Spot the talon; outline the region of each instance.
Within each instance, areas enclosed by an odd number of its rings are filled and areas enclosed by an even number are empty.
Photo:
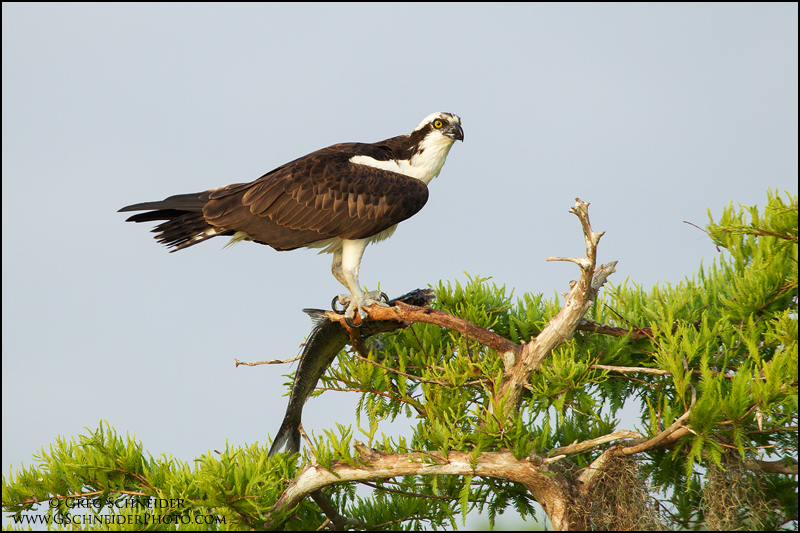
[[[378,306],[388,307],[389,298],[385,293],[378,291],[373,291],[366,293],[357,293],[349,295],[345,294],[341,294],[333,298],[331,302],[331,307],[337,314],[345,316],[345,321],[348,326],[354,328],[360,328],[369,317],[369,313],[363,308],[374,304]],[[361,321],[358,325],[354,324],[354,320],[357,312]],[[345,308],[341,310],[337,307],[337,303]]]
[[[362,318],[362,322],[357,325],[352,323],[350,319],[350,318],[345,315],[344,319],[346,324],[350,327],[356,329],[362,327],[364,323]]]

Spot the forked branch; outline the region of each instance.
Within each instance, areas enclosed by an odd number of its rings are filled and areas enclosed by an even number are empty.
[[[576,203],[569,211],[578,217],[582,225],[587,253],[584,258],[549,257],[548,261],[569,261],[581,266],[581,275],[578,282],[572,282],[563,307],[556,316],[551,319],[539,335],[524,347],[513,361],[506,360],[506,370],[502,380],[499,392],[499,398],[507,398],[506,404],[515,410],[519,407],[525,387],[532,373],[540,368],[543,360],[558,346],[572,337],[580,321],[591,306],[600,288],[614,271],[616,261],[605,264],[595,269],[597,246],[603,233],[597,233],[592,230],[588,214],[588,204],[576,197]]]

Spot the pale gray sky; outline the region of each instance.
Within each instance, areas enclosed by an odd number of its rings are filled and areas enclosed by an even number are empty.
[[[678,282],[718,256],[705,234],[682,221],[702,225],[728,202],[764,205],[767,186],[798,193],[798,4],[563,5],[399,4],[316,5],[302,4],[2,4],[3,339],[3,468],[18,467],[59,435],[76,435],[105,418],[121,432],[135,434],[150,452],[190,460],[212,448],[266,441],[279,427],[286,405],[284,367],[235,368],[232,361],[293,357],[312,326],[302,307],[325,307],[342,288],[330,273],[330,256],[301,251],[279,253],[251,242],[222,251],[223,238],[171,255],[151,238],[148,225],[124,223],[121,206],[255,179],[272,168],[321,147],[344,141],[372,142],[411,131],[424,116],[439,110],[461,115],[466,141],[455,145],[423,211],[401,225],[392,239],[366,249],[360,282],[395,295],[442,280],[466,280],[463,270],[522,292],[561,293],[578,274],[573,264],[544,262],[547,255],[581,255],[584,245],[577,220],[567,212],[577,195],[588,202],[595,231],[604,231],[599,260],[620,262],[612,282]],[[329,392],[305,405],[304,427],[318,434],[337,423],[354,425],[357,394]]]

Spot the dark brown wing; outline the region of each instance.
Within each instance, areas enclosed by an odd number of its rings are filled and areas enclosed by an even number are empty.
[[[428,197],[427,186],[419,180],[396,173],[350,162],[353,151],[337,151],[337,147],[330,147],[281,167],[249,184],[231,186],[212,192],[202,212],[208,223],[223,230],[243,231],[256,241],[280,250],[290,250],[333,237],[348,239],[359,239],[372,236],[414,215],[424,206]]]
[[[149,211],[128,218],[135,222],[167,220],[153,230],[159,241],[178,250],[219,235],[229,235],[242,231],[260,243],[269,245],[278,250],[290,250],[333,237],[356,239],[370,237],[414,215],[424,206],[428,197],[427,187],[422,181],[397,173],[349,162],[352,155],[366,155],[382,162],[393,158],[391,143],[394,139],[375,144],[347,143],[328,147],[286,164],[250,183],[235,184],[207,192],[172,196],[160,202],[149,202],[127,206],[119,211]]]

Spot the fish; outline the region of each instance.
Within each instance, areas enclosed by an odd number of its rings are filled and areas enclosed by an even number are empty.
[[[300,427],[303,406],[315,388],[319,380],[338,354],[351,340],[346,329],[340,322],[328,318],[326,311],[318,309],[302,309],[312,318],[313,327],[304,347],[295,375],[284,419],[277,433],[269,452],[270,459],[284,448],[291,455],[300,452]],[[435,292],[431,289],[417,289],[387,302],[390,307],[399,302],[422,307],[427,305],[435,299]],[[358,330],[362,340],[376,334],[395,330],[404,327],[403,323],[393,320],[366,321]]]

